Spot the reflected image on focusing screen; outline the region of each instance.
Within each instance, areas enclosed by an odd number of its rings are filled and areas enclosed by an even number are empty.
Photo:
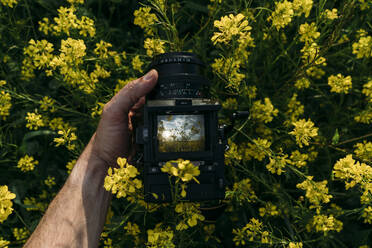
[[[160,115],[157,117],[158,127],[158,131],[157,136],[159,144],[159,152],[182,152],[205,151],[205,140],[204,119],[204,115]]]

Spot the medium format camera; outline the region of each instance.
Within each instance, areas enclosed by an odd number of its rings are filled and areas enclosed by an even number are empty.
[[[146,97],[146,102],[144,107],[143,126],[138,127],[136,131],[136,143],[143,145],[144,185],[145,202],[166,202],[171,201],[171,185],[167,174],[162,172],[161,168],[167,161],[181,158],[189,160],[195,165],[199,167],[200,174],[197,178],[200,183],[190,182],[187,187],[186,199],[192,201],[223,199],[225,192],[224,163],[224,153],[226,145],[223,128],[219,128],[217,114],[222,106],[216,101],[208,98],[209,83],[202,74],[204,64],[195,54],[186,52],[174,52],[161,54],[155,57],[150,67],[158,71],[158,82],[155,88]]]

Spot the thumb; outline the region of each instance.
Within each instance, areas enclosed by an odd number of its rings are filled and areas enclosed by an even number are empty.
[[[114,117],[122,116],[126,117],[130,110],[140,99],[151,91],[155,87],[158,77],[157,70],[153,69],[145,75],[129,83],[123,88],[106,104],[104,108],[104,112],[108,113]]]

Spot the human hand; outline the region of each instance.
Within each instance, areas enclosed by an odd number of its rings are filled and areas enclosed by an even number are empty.
[[[124,157],[128,158],[134,150],[132,139],[132,130],[133,132],[132,119],[136,114],[136,112],[145,104],[145,95],[147,94],[153,89],[157,82],[158,74],[156,70],[152,70],[144,76],[129,83],[116,94],[110,101],[105,104],[97,129],[90,142],[92,142],[92,154],[104,161],[107,165],[112,166],[116,164],[117,157]]]

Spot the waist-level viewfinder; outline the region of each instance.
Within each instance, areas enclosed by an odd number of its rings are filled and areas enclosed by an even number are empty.
[[[147,95],[144,110],[144,124],[136,130],[136,142],[143,145],[144,182],[145,198],[146,202],[164,202],[171,201],[171,193],[168,175],[162,172],[161,168],[167,161],[181,158],[189,160],[195,165],[199,167],[200,174],[197,178],[200,184],[191,181],[187,187],[186,199],[192,201],[223,199],[225,191],[224,166],[224,151],[226,143],[223,129],[218,127],[218,120],[217,113],[221,107],[219,103],[208,97],[208,89],[209,83],[202,74],[204,64],[195,54],[184,52],[163,53],[155,57],[150,67],[158,71],[158,82],[154,90]]]

